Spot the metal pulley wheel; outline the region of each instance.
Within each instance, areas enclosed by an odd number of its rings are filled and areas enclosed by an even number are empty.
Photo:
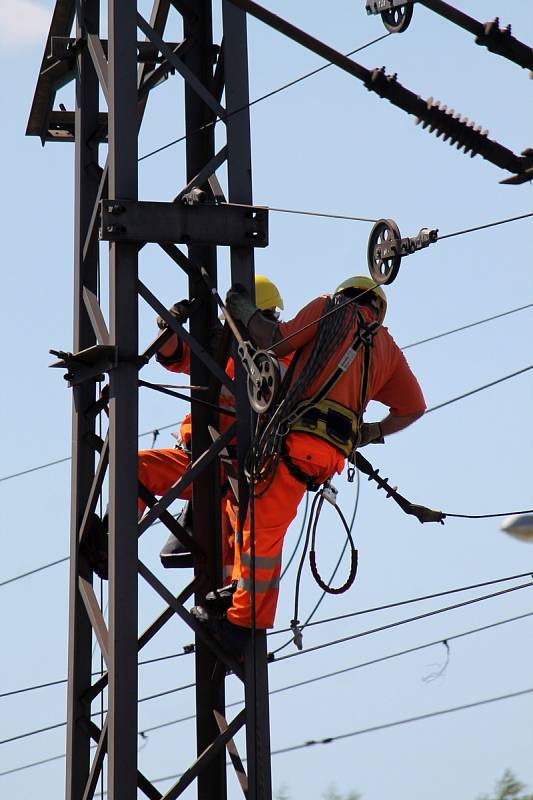
[[[408,27],[411,21],[413,13],[413,3],[409,2],[381,12],[381,17],[384,25],[387,30],[392,33],[400,33],[405,31]]]
[[[381,219],[376,222],[371,231],[369,238],[367,256],[369,270],[372,277],[378,284],[389,284],[393,282],[399,271],[401,260],[401,250],[400,246],[401,238],[399,228],[392,219]],[[394,253],[390,253],[389,243],[394,240],[399,243]]]
[[[262,350],[255,352],[252,359],[254,369],[256,374],[254,378],[249,374],[247,381],[247,388],[249,401],[252,408],[256,413],[261,414],[268,410],[276,395],[280,384],[280,374],[279,365],[276,359],[269,352]]]

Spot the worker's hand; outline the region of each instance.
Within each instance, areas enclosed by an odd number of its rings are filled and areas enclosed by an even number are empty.
[[[181,324],[185,323],[189,319],[191,307],[191,303],[188,299],[184,299],[174,304],[169,310],[169,313]],[[158,316],[157,319],[157,325],[161,330],[165,330],[168,326],[166,322],[162,317]]]
[[[358,448],[363,447],[371,443],[384,443],[384,439],[381,428],[380,423],[375,422],[373,423],[363,423],[360,427],[360,435],[359,442],[357,446]]]
[[[225,302],[226,308],[232,318],[241,321],[246,327],[251,318],[259,309],[252,301],[246,289],[240,284],[234,284],[227,293]]]

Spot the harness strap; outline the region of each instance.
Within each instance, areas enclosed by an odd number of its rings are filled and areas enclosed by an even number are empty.
[[[307,411],[322,400],[330,391],[350,366],[360,349],[364,347],[361,384],[361,400],[365,401],[368,385],[370,361],[370,352],[374,336],[380,326],[379,322],[366,323],[362,314],[357,310],[357,328],[352,341],[340,360],[337,366],[313,396],[300,404],[288,422],[289,426],[295,422]],[[362,403],[361,408],[365,407]]]

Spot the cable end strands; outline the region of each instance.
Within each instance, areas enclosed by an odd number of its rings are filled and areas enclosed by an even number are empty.
[[[380,219],[375,224],[370,233],[367,252],[367,262],[372,279],[378,284],[389,284],[394,281],[399,271],[402,257],[409,255],[436,242],[438,238],[438,229],[422,228],[416,237],[406,237],[402,238],[397,224],[391,219]]]

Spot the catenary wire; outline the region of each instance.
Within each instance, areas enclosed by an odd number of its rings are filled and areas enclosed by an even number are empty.
[[[67,678],[61,679],[8,691],[6,692],[0,693],[0,699],[7,697],[32,691],[51,687],[67,683]],[[188,648],[182,652],[173,653],[140,661],[138,662],[138,666],[142,666],[169,660],[192,654],[193,650]],[[91,677],[101,676],[101,671],[96,671],[91,673]]]
[[[475,327],[480,325],[533,307],[533,303],[529,303],[529,304],[512,309],[459,327],[407,344],[400,348],[404,350],[424,344],[450,335],[459,332]]]
[[[18,477],[22,476],[35,471],[50,467],[57,464],[66,462],[71,460],[71,456],[45,463],[25,470],[20,472],[1,477],[0,478],[0,482],[6,481]],[[180,420],[164,426],[158,426],[156,430],[161,431],[175,427],[180,424]],[[138,438],[148,435],[153,435],[155,429],[152,429],[138,434]]]
[[[529,304],[468,324],[452,330],[441,333],[407,345],[403,346],[402,349],[407,349],[458,332],[513,313],[533,307],[533,304]],[[66,462],[71,460],[70,456],[32,467],[22,471],[5,476],[0,477],[0,482],[23,476],[32,472],[53,466],[57,464]],[[139,434],[139,438],[146,435],[153,435],[154,430],[163,431],[179,425],[179,421],[167,425],[158,427]],[[466,394],[440,405],[426,411],[428,413],[444,405],[463,398]],[[477,389],[471,393],[478,392],[495,384],[491,383]],[[320,321],[321,317],[316,320],[308,324],[308,326],[316,324]],[[501,381],[520,373],[512,373],[514,374],[501,379]],[[287,338],[275,343],[278,345]],[[292,334],[300,333],[302,329]]]
[[[506,577],[446,590],[440,592],[399,601],[381,606],[373,607],[308,623],[306,627],[312,627],[322,624],[339,621],[352,617],[400,607],[405,605],[435,599],[452,594],[459,593],[532,576],[533,572],[527,572]],[[184,651],[139,661],[139,666],[146,665],[189,655],[194,651],[188,646]],[[0,694],[0,698],[52,686],[66,682],[66,678],[7,692]],[[290,627],[269,632],[268,637],[291,632]],[[99,672],[92,672],[93,676],[99,675]]]
[[[533,587],[533,581],[524,584],[487,595],[442,608],[427,612],[408,618],[390,623],[345,637],[308,648],[305,650],[283,656],[273,660],[279,662],[297,656],[311,653],[335,645],[401,626],[402,625],[428,618],[444,612],[450,611],[525,588]],[[0,740],[0,745],[27,738],[37,734],[50,731],[66,725],[66,721],[57,723]],[[155,697],[159,697],[182,689],[191,688],[195,685],[191,684],[160,693],[148,698],[141,698],[138,702]]]
[[[453,398],[431,407],[425,411],[424,416],[436,410],[440,409],[472,395],[478,393],[510,379],[533,369],[533,364],[502,377],[475,389],[469,391]]]
[[[317,745],[329,744],[336,741],[407,724],[477,707],[492,703],[516,698],[533,692],[533,687],[514,692],[485,699],[424,714],[349,732],[317,740],[309,740],[303,743],[286,747],[271,751],[270,756],[279,755]],[[180,778],[180,774],[176,774],[152,779],[153,784]],[[244,763],[246,758],[241,758]]]
[[[236,114],[254,106],[259,103],[315,75],[333,65],[329,62],[273,90],[226,114],[223,119],[225,120]],[[222,119],[216,119],[203,125],[193,132],[184,135],[138,158],[138,162],[141,162],[201,132],[215,126]],[[387,38],[391,34],[387,33],[345,54],[347,58]]]
[[[419,651],[440,644],[445,640],[450,641],[465,637],[532,616],[533,612],[529,612],[524,614],[502,620],[456,634],[443,637],[421,645],[364,662],[339,670],[272,690],[268,694],[273,695],[315,682],[337,676],[341,674]],[[139,731],[139,735],[145,735],[151,732],[194,719],[195,714],[158,724]],[[17,767],[0,773],[1,776],[31,768],[54,760],[58,760],[65,757],[65,753]],[[227,704],[227,708],[242,705],[242,701],[237,701]]]
[[[0,583],[0,588],[6,585],[39,572],[46,569],[69,560],[70,556],[67,556],[57,560],[41,566],[19,575],[15,576],[4,581]]]
[[[443,235],[439,235],[437,241],[441,241],[445,239],[462,235],[488,228],[497,226],[511,222],[524,219],[533,216],[533,212],[528,212],[521,215],[473,227],[457,231]]]
[[[299,687],[361,668],[372,666],[379,663],[409,654],[441,644],[445,640],[450,641],[479,633],[506,624],[524,619],[533,616],[533,612],[528,612],[524,614],[502,620],[456,634],[442,637],[427,643],[370,660],[333,672],[324,674],[275,689],[269,691],[270,695],[278,694],[291,689]],[[194,719],[195,714],[158,724],[147,728],[143,728],[142,733],[146,734],[176,724]],[[227,703],[226,708],[242,705],[242,700]]]
[[[524,578],[533,577],[533,571],[514,575],[506,577],[460,587],[405,600],[360,610],[343,614],[309,623],[309,627],[343,620],[370,613],[387,610],[404,606],[410,604],[439,598],[441,597],[494,585],[510,581]],[[291,628],[285,628],[273,631],[268,636],[291,632]]]
[[[307,747],[322,744],[327,744],[347,738],[387,729],[460,711],[466,710],[496,702],[511,699],[528,694],[533,692],[533,688],[526,689],[473,702],[403,719],[337,735],[318,740],[310,740],[299,745],[295,745],[271,751],[272,756],[290,752]]]
[[[533,369],[533,364],[495,380],[429,408],[425,410],[424,417],[428,414],[499,384]],[[516,512],[500,512],[495,514],[481,515],[473,515],[447,514],[445,515],[451,517],[474,518],[487,518],[505,516],[512,514],[527,513],[531,513],[531,510]],[[0,478],[1,481],[16,477],[60,462],[56,461],[33,468],[24,472]],[[36,568],[26,574],[32,574],[62,561],[67,560],[68,556],[51,564]],[[27,575],[20,575],[12,578],[0,584],[0,587],[6,584],[15,581]],[[179,425],[179,421],[166,426],[160,426],[157,430],[164,430]],[[153,429],[139,434],[138,438],[153,433]],[[287,338],[276,343],[277,345],[291,337],[285,337]],[[292,336],[296,335],[297,331],[290,335]],[[313,325],[317,321],[308,324]],[[70,460],[69,458],[63,460]]]
[[[281,661],[308,653],[315,652],[334,645],[340,644],[367,636],[376,633],[402,626],[406,624],[435,616],[439,614],[454,610],[515,591],[533,586],[533,582],[517,586],[487,595],[461,602],[453,605],[423,613],[412,617],[397,621],[321,644],[313,646],[304,650],[282,656],[276,660]]]

